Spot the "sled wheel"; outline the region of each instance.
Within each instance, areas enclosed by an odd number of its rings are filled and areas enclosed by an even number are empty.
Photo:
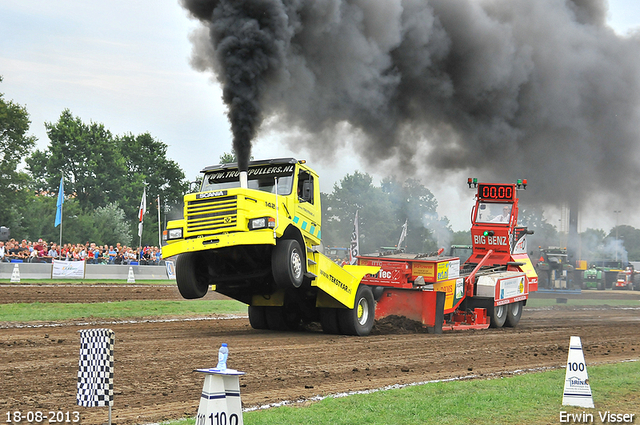
[[[248,306],[248,313],[250,324],[253,329],[268,329],[268,324],[266,319],[265,308],[264,306]]]
[[[501,305],[499,306],[493,306],[490,310],[490,327],[495,328],[502,328],[507,318],[508,312],[508,305]]]
[[[270,330],[283,331],[289,331],[298,330],[300,325],[301,319],[298,313],[285,307],[265,307],[265,313],[266,321]]]
[[[208,288],[208,274],[206,264],[202,261],[202,257],[195,253],[183,253],[178,256],[175,267],[176,273],[176,281],[180,294],[186,299],[192,299],[201,298],[206,295]]]
[[[342,334],[349,335],[363,336],[369,334],[374,324],[375,308],[375,303],[370,286],[360,284],[356,294],[354,309],[338,309],[338,322]]]
[[[272,272],[276,285],[280,288],[284,289],[300,287],[303,281],[304,273],[303,258],[304,258],[301,247],[297,240],[293,239],[279,240],[272,253]]]
[[[320,308],[320,320],[323,332],[327,334],[340,334],[340,329],[338,323],[338,316],[336,308]]]
[[[523,306],[521,300],[520,302],[516,302],[508,305],[506,319],[504,326],[511,327],[516,327],[521,317],[523,310]]]

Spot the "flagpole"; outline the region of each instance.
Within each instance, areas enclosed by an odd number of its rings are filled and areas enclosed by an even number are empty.
[[[158,232],[159,230],[158,238],[158,243],[159,243],[158,247],[160,248],[162,247],[161,242],[161,215],[160,211],[161,205],[160,200],[160,196],[159,193],[157,198],[158,210]]]
[[[62,246],[62,238],[63,218],[63,206],[64,202],[62,202],[60,208],[60,213],[61,211],[60,218],[60,250]],[[61,183],[60,187],[62,188],[63,186],[62,181],[61,179]],[[64,192],[62,195],[63,199],[64,197]],[[60,178],[63,179],[63,176]]]
[[[56,204],[56,211],[55,226],[60,226],[60,247],[62,247],[62,241],[63,215],[64,193],[64,186],[63,182],[64,174],[62,174],[60,182],[58,194],[58,198]]]
[[[62,232],[63,222],[62,217],[63,205],[61,205],[61,213],[60,230],[60,242],[59,246],[61,249],[62,243]]]
[[[139,246],[142,247],[142,243],[143,223],[144,214],[146,213],[146,185],[147,184],[143,183],[143,194],[140,206],[139,213],[139,224],[138,228],[139,238]]]

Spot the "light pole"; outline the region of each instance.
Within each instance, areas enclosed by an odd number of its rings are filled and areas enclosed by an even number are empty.
[[[618,247],[619,234],[618,221],[619,215],[621,212],[621,210],[613,210],[614,214],[616,214],[616,256],[615,260],[617,261],[618,259],[618,255],[619,245]]]

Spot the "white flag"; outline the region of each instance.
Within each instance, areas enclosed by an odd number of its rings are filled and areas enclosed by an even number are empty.
[[[142,236],[143,228],[143,219],[144,215],[146,212],[146,186],[143,190],[143,194],[140,206],[139,213],[139,225],[138,234],[140,238]]]
[[[403,242],[407,235],[407,219],[402,227],[402,231],[401,234],[397,247],[399,249],[401,249],[401,246]]]
[[[358,219],[358,211],[356,211],[354,222],[354,229],[351,236],[350,251],[350,264],[355,265],[357,262],[357,257],[359,254],[359,242]]]

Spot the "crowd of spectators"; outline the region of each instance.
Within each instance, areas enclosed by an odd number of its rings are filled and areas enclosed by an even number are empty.
[[[24,240],[19,242],[14,239],[5,242],[0,241],[0,262],[18,261],[36,263],[51,263],[53,259],[73,261],[84,261],[88,264],[122,264],[159,265],[163,264],[161,249],[156,246],[148,246],[135,248],[126,246],[120,244],[99,246],[94,243],[65,244],[61,246],[54,242],[49,243],[41,239],[36,242]]]

